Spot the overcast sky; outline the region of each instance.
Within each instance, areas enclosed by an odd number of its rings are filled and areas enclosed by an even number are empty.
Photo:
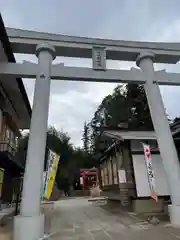
[[[0,8],[6,26],[10,27],[54,33],[82,36],[129,40],[158,41],[173,41],[180,42],[180,13],[179,15],[180,4],[180,0],[89,0],[37,0],[0,0]],[[94,112],[104,96],[112,92],[115,84],[86,83],[78,82],[70,82],[52,81],[49,117],[49,124],[68,132],[71,137],[74,144],[81,145],[81,139],[83,124],[85,120],[87,121],[91,119]],[[180,116],[180,87],[163,87],[161,90],[166,110],[171,117]],[[58,58],[54,62],[63,62],[67,65],[82,66],[91,66],[91,61],[82,59],[72,59]],[[34,85],[34,80],[23,79],[31,104],[32,104]],[[131,63],[117,62],[109,62],[107,67],[114,68],[128,68],[135,66]],[[178,72],[180,69],[180,64],[174,65],[163,65],[155,66],[159,69],[165,68],[169,71],[174,71]],[[17,61],[28,60],[36,62],[36,56],[16,56]]]

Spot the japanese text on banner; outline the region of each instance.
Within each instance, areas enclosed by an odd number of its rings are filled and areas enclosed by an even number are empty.
[[[157,193],[156,190],[155,181],[155,177],[152,165],[152,162],[150,150],[150,146],[146,144],[143,143],[143,147],[145,156],[145,161],[147,169],[147,173],[148,177],[149,185],[151,193],[151,197],[156,201],[158,201]]]

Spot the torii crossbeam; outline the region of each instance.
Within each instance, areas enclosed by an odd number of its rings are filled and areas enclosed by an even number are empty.
[[[69,36],[57,34],[46,33],[31,31],[22,30],[20,29],[6,28],[12,47],[13,51],[16,53],[21,53],[34,54],[37,45],[43,42],[47,42],[55,47],[56,56],[73,57],[82,58],[92,58],[92,47],[102,47],[106,49],[106,59],[118,60],[125,61],[135,61],[140,52],[144,51],[153,52],[155,55],[155,62],[162,63],[176,63],[179,61],[180,51],[180,43],[139,42],[132,41],[112,40],[94,38],[90,38],[73,36]]]

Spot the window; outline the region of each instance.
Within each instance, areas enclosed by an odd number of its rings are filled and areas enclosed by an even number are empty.
[[[114,180],[114,184],[118,184],[117,171],[116,158],[117,157],[113,158],[113,163],[112,161],[113,167],[113,172]]]
[[[16,147],[16,140],[15,133],[7,126],[6,125],[5,134],[5,142],[7,143],[14,148]]]
[[[8,127],[6,127],[5,136],[5,141],[9,143],[10,141],[10,131]]]
[[[111,163],[111,159],[110,158],[112,157],[108,158],[107,163],[108,179],[108,185],[112,185],[113,184],[112,179],[112,172]]]

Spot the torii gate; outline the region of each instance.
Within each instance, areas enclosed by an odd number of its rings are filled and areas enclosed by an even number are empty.
[[[163,103],[158,85],[180,85],[180,74],[163,71],[154,72],[153,62],[164,63],[171,63],[176,64],[180,59],[180,43],[159,43],[141,42],[119,41],[78,37],[74,37],[30,31],[14,29],[7,29],[12,48],[15,53],[37,54],[38,60],[38,64],[25,62],[20,64],[18,63],[0,63],[0,75],[12,75],[15,77],[32,78],[36,78],[35,90],[33,107],[27,156],[26,169],[24,179],[22,201],[20,215],[15,220],[15,240],[31,240],[42,236],[43,232],[43,217],[40,213],[40,193],[43,176],[43,165],[45,150],[50,90],[50,79],[82,81],[127,83],[132,82],[144,85],[145,90],[156,135],[165,170],[166,170],[168,181],[170,187],[172,204],[169,208],[171,223],[180,226],[180,191],[179,187],[180,179],[180,168],[177,154],[164,108]],[[51,65],[55,55],[59,56],[88,58],[92,58],[92,68],[67,67],[61,64],[55,65]],[[140,70],[136,69],[126,70],[114,70],[106,69],[106,59],[130,61],[135,61]]]

